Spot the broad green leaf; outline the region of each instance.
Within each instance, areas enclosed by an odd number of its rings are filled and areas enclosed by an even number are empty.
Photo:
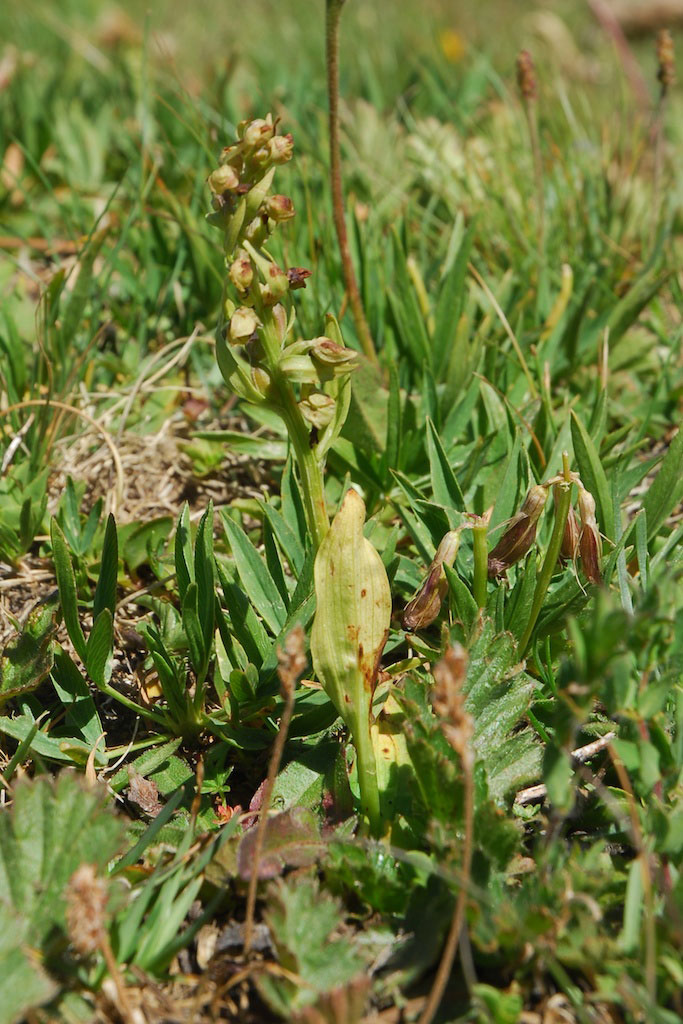
[[[99,741],[104,746],[102,724],[89,688],[77,666],[66,652],[57,646],[55,652],[55,662],[52,674],[52,683],[65,711],[65,724],[70,734],[76,733],[86,744],[92,747]]]
[[[51,670],[53,662],[53,639],[56,631],[54,621],[56,604],[54,600],[39,605],[31,611],[21,633],[6,644],[0,658],[0,705],[10,698],[31,692],[39,686]]]
[[[98,688],[102,688],[109,683],[112,672],[114,633],[112,614],[108,608],[104,608],[95,622],[87,643],[84,662],[89,675]]]
[[[10,909],[11,908],[0,899],[0,1024],[17,1024],[26,1019],[27,1013],[51,999],[58,991],[58,986],[45,972],[26,938],[28,922]]]
[[[318,817],[314,811],[299,806],[268,818],[258,872],[259,879],[272,878],[281,874],[286,867],[306,867],[313,864],[325,854],[326,844],[321,837]],[[253,868],[258,829],[253,828],[244,835],[239,844],[237,862],[239,874],[245,880],[250,877]]]
[[[104,537],[100,570],[93,603],[93,621],[97,620],[101,611],[108,608],[113,619],[115,613],[118,563],[118,544],[115,518],[110,514],[107,521]]]
[[[86,641],[79,620],[75,577],[71,558],[62,532],[54,517],[51,523],[51,539],[53,556],[63,618],[70,639],[79,657],[85,664],[86,648]]]

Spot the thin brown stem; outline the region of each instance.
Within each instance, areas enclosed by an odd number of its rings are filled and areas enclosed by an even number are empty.
[[[107,933],[103,932],[99,944],[107,969],[115,987],[119,1005],[118,1008],[122,1018],[128,1024],[132,1024],[134,1017],[132,1007],[128,998],[126,987],[117,963]]]
[[[306,665],[303,631],[299,625],[291,631],[285,640],[284,649],[278,648],[279,674],[285,704],[278,732],[273,746],[261,803],[249,883],[244,930],[244,955],[249,956],[253,934],[254,916],[260,864],[273,789],[281,761],[285,743],[294,708],[296,681],[302,675]]]
[[[474,793],[473,766],[474,760],[471,750],[466,750],[462,759],[465,805],[464,809],[465,827],[461,885],[442,956],[433,985],[417,1024],[431,1024],[443,997],[450,976],[465,922],[465,915],[469,885],[473,847]]]
[[[358,337],[363,351],[368,360],[379,370],[379,362],[364,310],[351,257],[345,220],[339,132],[339,28],[342,8],[345,0],[326,0],[326,61],[329,119],[330,171],[334,222],[340,250],[345,285]]]

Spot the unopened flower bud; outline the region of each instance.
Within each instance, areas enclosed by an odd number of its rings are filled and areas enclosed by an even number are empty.
[[[292,290],[297,290],[306,287],[306,279],[312,276],[312,271],[302,267],[290,267],[287,272],[290,288]]]
[[[311,351],[311,356],[319,368],[321,379],[327,380],[344,375],[354,370],[357,365],[357,353],[353,350],[340,345],[328,338],[322,337],[316,339]]]
[[[488,574],[491,579],[501,576],[514,564],[527,554],[535,540],[538,521],[547,500],[547,489],[541,486],[533,486],[528,493],[520,511],[513,517],[498,543],[490,553],[488,559]]]
[[[293,203],[290,197],[279,194],[267,196],[264,202],[264,207],[269,218],[277,223],[285,222],[293,218],[295,214]]]
[[[591,493],[584,488],[580,488],[578,499],[579,512],[581,519],[581,532],[579,544],[582,567],[587,579],[594,584],[598,584],[602,582],[601,567],[602,544],[596,517],[596,503]]]
[[[265,305],[272,306],[278,302],[286,295],[289,290],[289,279],[288,274],[284,271],[275,263],[271,263],[268,268],[266,284],[261,288],[262,299]]]
[[[275,129],[269,114],[268,119],[257,119],[247,122],[243,122],[243,128],[241,137],[245,147],[257,149],[272,139]]]
[[[321,392],[315,392],[297,404],[304,418],[316,428],[321,429],[327,426],[333,418],[335,410],[336,404],[333,398]]]
[[[531,55],[528,50],[523,50],[518,54],[516,63],[518,88],[523,99],[527,102],[535,100],[537,95],[537,87],[535,71],[533,60]]]
[[[237,142],[223,148],[219,160],[220,165],[231,165],[238,173],[242,170],[243,161],[242,157],[243,145],[241,142]]]
[[[438,617],[442,602],[448,590],[448,584],[443,567],[445,563],[452,567],[456,557],[460,542],[460,530],[453,530],[446,534],[440,543],[433,560],[429,567],[426,578],[417,593],[405,608],[402,619],[403,629],[410,630],[426,628]]]
[[[228,165],[223,165],[212,172],[208,179],[209,186],[214,194],[221,195],[225,192],[235,190],[239,184],[239,177],[233,168]]]
[[[254,310],[243,306],[235,310],[230,320],[228,333],[229,339],[232,344],[243,345],[256,331],[261,324]]]
[[[294,145],[292,135],[289,133],[284,135],[275,135],[269,142],[270,159],[272,163],[279,164],[283,164],[289,161],[292,157]]]
[[[232,263],[229,270],[229,276],[233,284],[238,291],[243,292],[248,291],[252,284],[254,273],[252,262],[246,254],[238,256]]]
[[[244,239],[248,241],[257,249],[261,248],[264,243],[267,239],[269,234],[268,221],[267,216],[257,216],[250,221],[243,233]]]
[[[658,67],[657,78],[660,83],[662,96],[665,96],[676,81],[675,70],[675,54],[672,36],[670,32],[666,29],[662,29],[657,33],[656,48]]]

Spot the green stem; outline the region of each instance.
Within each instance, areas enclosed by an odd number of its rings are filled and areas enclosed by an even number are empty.
[[[473,526],[473,548],[474,562],[473,595],[479,609],[485,608],[487,595],[488,555],[487,530],[488,523],[484,522]]]
[[[565,451],[562,455],[564,482],[561,486],[560,497],[556,505],[554,528],[541,570],[537,580],[532,606],[525,631],[519,643],[518,652],[520,656],[524,655],[528,646],[559,557],[563,535],[571,503],[571,494],[572,488],[568,455]]]
[[[263,328],[261,333],[268,372],[271,377],[273,392],[277,396],[278,410],[286,426],[298,467],[306,516],[315,552],[330,529],[324,491],[323,466],[310,445],[310,429],[300,411],[290,383],[283,375],[279,366],[281,351],[276,326],[271,309],[261,309]]]
[[[375,753],[371,733],[369,714],[356,723],[358,729],[350,728],[356,752],[358,781],[359,785],[362,812],[367,821],[370,834],[377,839],[382,835],[382,822],[379,790],[377,777]]]
[[[167,730],[169,729],[169,724],[167,719],[164,715],[145,708],[131,700],[106,683],[104,686],[98,687],[100,691],[118,702],[141,717],[154,722],[158,725]]]

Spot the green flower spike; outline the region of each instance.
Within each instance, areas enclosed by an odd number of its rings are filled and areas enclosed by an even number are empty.
[[[373,696],[377,681],[381,656],[388,636],[391,612],[391,593],[386,571],[377,550],[364,538],[365,504],[356,491],[350,488],[317,554],[314,571],[317,608],[311,636],[311,652],[317,676],[348,728],[355,747],[362,809],[372,834],[379,835],[382,829],[376,762],[371,735]]]

